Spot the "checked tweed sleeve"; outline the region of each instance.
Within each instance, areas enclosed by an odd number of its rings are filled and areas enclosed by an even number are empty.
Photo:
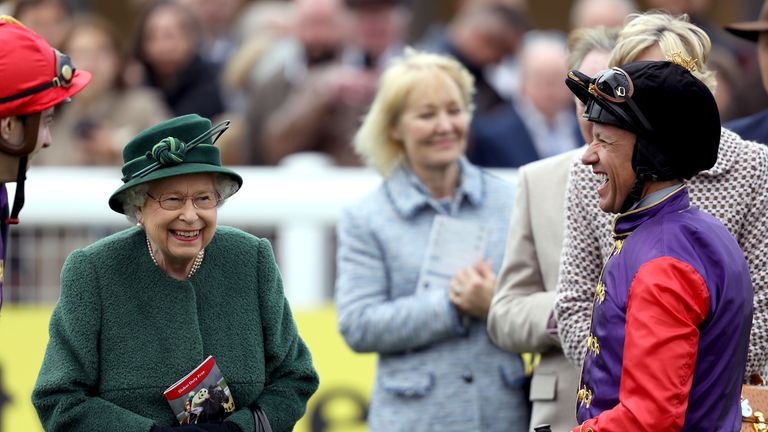
[[[598,200],[597,189],[600,185],[600,180],[590,172],[589,168],[576,161],[570,170],[568,184],[566,192],[564,240],[558,282],[558,296],[555,307],[558,324],[558,331],[564,353],[570,362],[577,368],[581,367],[590,325],[594,288],[602,266],[603,254],[600,249],[601,237],[608,238],[609,232],[604,228],[600,229],[600,224],[608,225],[611,218],[597,207]]]
[[[719,218],[734,236],[744,252],[748,263],[754,292],[753,317],[745,379],[756,372],[765,376],[768,363],[768,254],[768,171],[768,149],[765,145],[743,140],[733,132],[723,129],[718,164],[714,168],[695,177],[691,182],[691,200],[693,204]],[[722,158],[724,163],[721,170],[717,170]]]
[[[759,372],[765,375],[768,361],[768,250],[768,148],[764,145],[742,140],[737,134],[722,128],[718,160],[714,167],[689,180],[691,203],[718,218],[734,236],[744,252],[749,265],[754,293],[754,313],[746,372],[746,376]],[[566,199],[566,224],[564,246],[558,285],[558,300],[556,306],[559,333],[565,354],[575,366],[580,367],[590,324],[593,293],[602,263],[611,251],[611,216],[599,210],[596,190],[601,183],[586,166],[574,165],[571,170]]]

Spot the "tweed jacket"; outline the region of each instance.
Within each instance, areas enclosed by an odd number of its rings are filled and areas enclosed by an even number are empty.
[[[70,255],[62,271],[62,291],[51,318],[49,343],[32,398],[46,431],[88,432],[113,430],[147,432],[153,425],[170,426],[177,422],[162,392],[194,368],[209,355],[213,355],[229,385],[237,408],[227,419],[234,422],[245,432],[255,431],[251,408],[257,404],[264,410],[274,431],[290,431],[305,411],[306,403],[319,384],[308,350],[299,335],[283,292],[281,279],[268,242],[233,228],[219,226],[206,251],[202,265],[192,277],[184,281],[173,279],[153,264],[147,249],[143,230],[133,228],[114,234]]]
[[[374,432],[420,431],[465,432],[528,431],[528,406],[523,388],[525,377],[520,356],[502,351],[493,345],[487,335],[485,322],[474,319],[462,322],[448,297],[447,289],[417,290],[417,283],[434,216],[440,214],[487,225],[489,234],[486,255],[497,272],[503,255],[508,220],[514,196],[513,185],[484,172],[462,159],[460,185],[450,205],[444,206],[431,198],[423,185],[411,171],[401,166],[388,177],[378,189],[344,210],[338,228],[338,272],[336,284],[336,300],[339,329],[349,346],[357,352],[378,352],[378,365],[373,393],[371,397],[368,430]]]
[[[526,165],[520,168],[517,175],[518,187],[510,224],[505,256],[498,278],[498,284],[488,317],[488,331],[491,338],[499,347],[514,352],[537,352],[542,354],[538,366],[534,369],[530,395],[532,406],[531,427],[541,424],[550,424],[553,431],[563,431],[572,427],[576,420],[573,409],[576,399],[575,389],[578,385],[578,370],[569,364],[562,352],[558,338],[547,330],[548,320],[554,309],[558,271],[563,238],[565,191],[569,169],[573,160],[582,154],[582,148]]]
[[[618,430],[705,431],[732,431],[740,429],[741,419],[740,395],[752,319],[752,292],[747,264],[738,244],[720,221],[690,205],[686,186],[682,185],[656,203],[617,216],[614,223],[614,249],[598,280],[594,300],[588,348],[581,375],[577,418],[582,424],[572,430],[614,431]]]
[[[765,371],[768,361],[768,289],[768,216],[768,149],[764,145],[742,140],[737,134],[722,128],[717,162],[713,167],[694,176],[688,183],[691,203],[719,219],[737,240],[748,262],[754,293],[754,312],[747,365],[744,376]],[[591,310],[597,281],[603,263],[609,256],[613,247],[611,235],[611,216],[599,209],[597,191],[602,181],[591,172],[591,168],[576,162],[571,170],[566,197],[566,225],[556,307],[559,333],[564,352],[573,365],[580,368],[587,344]]]

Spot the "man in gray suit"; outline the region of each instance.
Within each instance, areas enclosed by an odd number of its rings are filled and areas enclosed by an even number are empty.
[[[506,253],[499,275],[499,279],[488,317],[488,329],[491,339],[501,348],[515,352],[533,352],[541,354],[541,360],[535,370],[531,384],[530,400],[533,404],[531,427],[548,422],[554,430],[569,430],[575,423],[576,390],[579,380],[578,372],[563,355],[553,318],[560,254],[563,244],[565,193],[569,170],[575,158],[579,157],[584,149],[578,149],[522,166],[518,172],[518,190],[511,218]],[[569,65],[591,74],[605,69],[617,36],[616,32],[602,28],[574,30],[569,39]],[[591,124],[580,119],[584,140],[591,141]],[[577,113],[580,118],[585,108],[577,105]]]

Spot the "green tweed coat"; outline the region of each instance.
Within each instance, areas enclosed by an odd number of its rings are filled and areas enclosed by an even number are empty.
[[[146,432],[154,425],[172,425],[177,422],[163,395],[164,390],[193,369],[209,355],[214,356],[231,389],[237,408],[228,419],[238,424],[244,432],[254,431],[255,427],[250,407],[261,406],[275,431],[289,431],[305,411],[307,400],[318,387],[318,377],[313,367],[310,353],[300,337],[282,289],[282,282],[269,242],[233,228],[218,227],[199,270],[187,281],[176,281],[154,265],[148,253],[143,230],[132,228],[112,235],[70,255],[62,269],[61,294],[50,321],[50,338],[32,399],[46,431],[105,431],[112,430]]]

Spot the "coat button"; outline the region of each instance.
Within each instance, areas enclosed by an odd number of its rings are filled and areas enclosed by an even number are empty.
[[[472,373],[468,371],[467,371],[462,374],[462,379],[467,383],[472,383],[474,378]]]

